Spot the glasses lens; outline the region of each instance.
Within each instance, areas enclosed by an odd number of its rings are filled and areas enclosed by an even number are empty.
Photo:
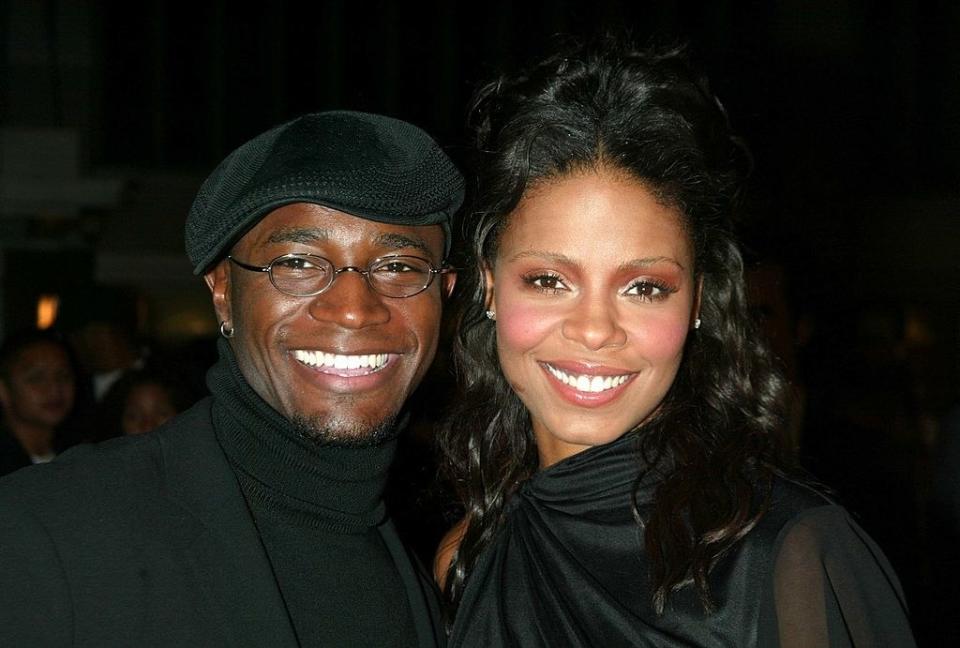
[[[275,259],[270,266],[270,276],[275,287],[282,292],[294,296],[305,296],[318,294],[329,286],[333,275],[333,268],[330,262],[324,258],[312,255],[290,254]]]
[[[414,295],[425,289],[431,282],[433,277],[432,266],[428,261],[417,257],[407,256],[392,256],[377,260],[369,268],[369,278],[372,285],[378,292],[386,296],[397,297],[406,297]]]

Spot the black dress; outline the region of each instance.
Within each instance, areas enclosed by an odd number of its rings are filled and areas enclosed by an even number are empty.
[[[505,522],[471,574],[452,629],[451,647],[760,646],[764,647],[823,646],[914,646],[899,582],[881,551],[843,509],[804,487],[781,479],[775,483],[771,507],[758,525],[710,574],[716,611],[707,615],[689,586],[670,596],[665,613],[658,616],[652,608],[647,559],[643,547],[643,533],[631,513],[631,494],[641,469],[634,436],[628,435],[608,445],[595,447],[545,469],[526,482],[508,504]],[[638,505],[649,502],[655,483],[646,483],[638,493]]]

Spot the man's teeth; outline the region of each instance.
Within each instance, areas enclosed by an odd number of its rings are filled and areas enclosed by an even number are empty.
[[[374,371],[382,368],[387,362],[388,354],[345,355],[326,353],[318,351],[294,350],[294,357],[299,361],[310,366],[340,369],[350,369],[369,368]]]
[[[570,386],[578,391],[585,392],[601,392],[618,386],[624,383],[630,378],[630,374],[617,376],[577,375],[568,374],[561,370],[550,365],[545,365],[552,375],[565,384]]]

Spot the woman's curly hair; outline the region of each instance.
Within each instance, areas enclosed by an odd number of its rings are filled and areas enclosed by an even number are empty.
[[[610,38],[594,45],[573,47],[513,77],[502,77],[479,90],[470,115],[475,138],[475,183],[464,227],[473,257],[470,269],[463,274],[454,357],[461,388],[439,436],[443,465],[465,508],[465,532],[447,573],[445,596],[455,610],[478,557],[501,525],[505,502],[538,467],[538,457],[527,410],[509,386],[499,367],[494,324],[485,317],[485,290],[481,265],[493,266],[499,239],[521,197],[534,185],[572,173],[604,169],[630,174],[681,215],[694,249],[695,275],[702,283],[700,311],[703,327],[689,335],[679,373],[655,416],[639,427],[643,462],[663,473],[651,506],[634,509],[652,566],[653,607],[661,613],[671,592],[686,586],[694,587],[705,609],[712,609],[708,576],[715,563],[753,527],[764,511],[779,457],[775,437],[783,422],[785,384],[748,316],[741,255],[731,229],[749,156],[732,133],[724,110],[680,49],[641,51]]]

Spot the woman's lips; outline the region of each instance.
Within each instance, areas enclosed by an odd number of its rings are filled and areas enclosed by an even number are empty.
[[[595,407],[606,404],[618,397],[637,373],[614,368],[598,366],[594,367],[578,363],[555,363],[539,362],[541,367],[561,396],[574,404]]]

